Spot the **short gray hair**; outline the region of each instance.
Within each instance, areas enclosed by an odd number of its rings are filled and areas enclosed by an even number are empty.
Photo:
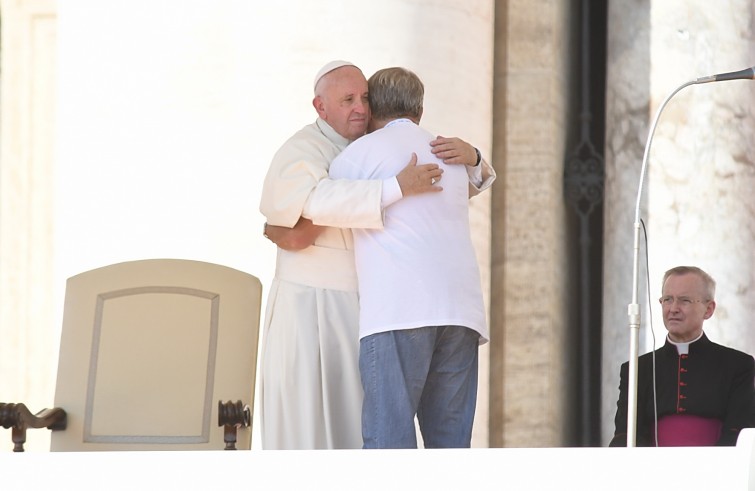
[[[402,117],[421,118],[423,108],[424,86],[420,79],[410,70],[399,67],[393,67],[379,70],[368,79],[369,101],[372,114],[372,118],[379,120]]]
[[[669,276],[677,276],[687,274],[693,274],[702,279],[706,295],[709,297],[704,300],[715,300],[716,282],[710,275],[698,267],[690,266],[678,266],[668,270],[664,275],[662,283],[662,288]]]

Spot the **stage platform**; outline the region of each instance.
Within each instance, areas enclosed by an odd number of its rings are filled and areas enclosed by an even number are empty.
[[[135,490],[264,489],[287,490],[511,490],[537,491],[542,490],[663,490],[667,489],[733,491],[755,491],[755,428],[743,431],[736,447],[719,448],[701,447],[671,448],[526,448],[450,450],[328,451],[287,451],[113,452],[63,453],[37,452],[20,453],[0,452],[0,491],[49,489],[80,490]]]

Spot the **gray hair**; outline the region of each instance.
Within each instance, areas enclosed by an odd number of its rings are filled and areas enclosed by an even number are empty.
[[[417,75],[407,69],[399,67],[393,67],[379,70],[368,79],[369,100],[373,119],[382,120],[402,117],[406,117],[419,119],[422,115],[423,107],[424,87]]]
[[[716,282],[710,275],[698,267],[690,266],[678,266],[668,270],[664,275],[662,283],[662,288],[669,276],[677,276],[687,274],[693,274],[702,279],[704,286],[705,293],[707,296],[706,300],[715,300]]]

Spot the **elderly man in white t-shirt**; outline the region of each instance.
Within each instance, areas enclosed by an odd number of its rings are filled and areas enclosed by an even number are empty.
[[[418,126],[423,110],[424,85],[415,74],[403,68],[390,68],[377,71],[368,81],[372,116],[370,133],[351,144],[331,163],[330,176],[336,179],[382,179],[394,175],[405,166],[407,158],[415,152],[421,162],[437,162],[443,169],[443,192],[409,196],[385,209],[384,229],[354,229],[353,234],[360,300],[360,343],[359,364],[364,396],[362,412],[362,434],[365,448],[417,448],[414,420],[416,414],[426,448],[470,447],[476,400],[478,372],[478,345],[487,341],[488,333],[479,273],[470,234],[468,209],[469,189],[468,176],[463,167],[446,165],[432,155],[429,143],[435,136]]]

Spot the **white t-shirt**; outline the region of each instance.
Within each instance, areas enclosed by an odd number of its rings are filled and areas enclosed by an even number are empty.
[[[384,230],[353,229],[353,233],[360,298],[360,338],[380,332],[429,326],[461,325],[477,331],[481,336],[481,343],[489,340],[479,272],[470,235],[468,202],[469,198],[469,179],[464,165],[446,165],[432,155],[429,143],[435,137],[408,119],[397,119],[380,129],[353,142],[331,163],[330,174],[331,178],[364,179],[383,179],[397,174],[405,167],[413,152],[417,154],[419,163],[437,163],[445,170],[440,184],[444,191],[406,197],[385,209]]]

